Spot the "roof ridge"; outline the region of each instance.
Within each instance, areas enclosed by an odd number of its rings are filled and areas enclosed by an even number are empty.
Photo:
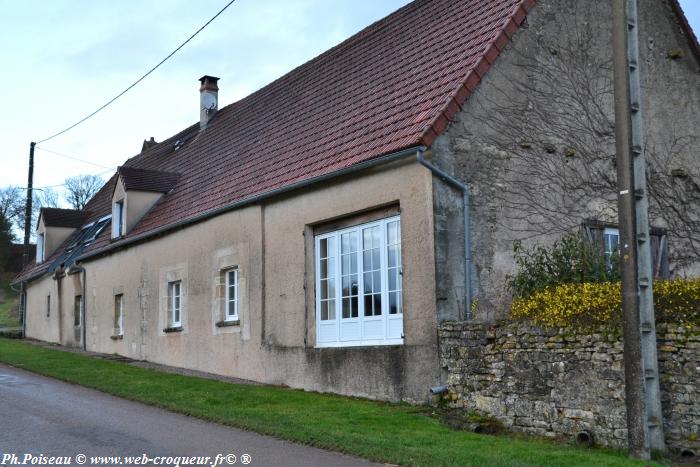
[[[498,57],[525,19],[530,10],[535,6],[537,0],[520,0],[519,4],[515,6],[508,20],[499,28],[501,32],[490,42],[486,43],[480,59],[467,74],[462,82],[447,98],[443,107],[433,119],[426,125],[421,139],[424,146],[430,147],[435,140],[446,128],[448,124],[461,108],[493,65]]]

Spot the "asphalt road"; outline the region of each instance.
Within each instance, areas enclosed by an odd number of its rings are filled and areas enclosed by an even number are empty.
[[[175,465],[177,456],[210,456],[210,462],[201,465],[212,465],[217,454],[236,456],[235,465],[243,465],[248,454],[250,461],[247,465],[262,466],[363,466],[374,465],[366,461],[211,423],[107,395],[100,392],[61,382],[0,364],[0,465],[13,465],[11,455],[15,453],[20,466],[26,454],[50,456],[71,456],[71,465],[79,465],[78,453],[86,456],[85,465],[105,465],[91,462],[90,456],[134,456],[142,458],[145,453],[151,460],[157,456],[173,457],[173,459],[157,459],[163,465]],[[219,460],[219,465],[230,465],[224,460]]]

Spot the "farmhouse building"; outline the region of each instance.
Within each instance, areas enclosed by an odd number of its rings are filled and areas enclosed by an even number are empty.
[[[218,77],[200,78],[200,121],[162,142],[145,141],[141,152],[124,163],[82,211],[42,209],[37,228],[37,259],[15,279],[25,285],[26,337],[272,384],[391,400],[427,400],[429,388],[442,383],[437,328],[444,321],[490,320],[506,314],[509,297],[503,282],[513,270],[513,242],[548,242],[578,228],[608,251],[617,242],[609,1],[598,0],[417,0],[238,102],[218,108]],[[640,0],[643,85],[655,268],[656,276],[696,275],[700,272],[699,185],[700,48],[676,0]]]

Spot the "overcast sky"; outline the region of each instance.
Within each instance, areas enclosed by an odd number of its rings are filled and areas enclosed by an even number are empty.
[[[238,0],[205,30],[157,71],[103,112],[65,135],[44,143],[39,147],[92,162],[84,163],[37,149],[35,157],[35,187],[60,185],[67,176],[91,172],[108,178],[116,166],[140,151],[143,139],[153,136],[158,142],[199,120],[198,78],[206,74],[220,77],[219,104],[223,107],[249,94],[405,4],[409,0]],[[95,1],[55,0],[50,2],[34,0],[0,0],[0,124],[3,132],[0,141],[0,187],[10,184],[26,186],[28,143],[51,136],[96,109],[157,63],[226,4],[227,0],[192,1],[188,0]],[[700,0],[681,0],[694,30],[700,31]]]

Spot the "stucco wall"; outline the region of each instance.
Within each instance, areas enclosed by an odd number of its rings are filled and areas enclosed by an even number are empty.
[[[433,262],[431,176],[413,160],[334,181],[270,201],[239,209],[83,264],[87,271],[86,323],[87,349],[274,384],[383,399],[427,400],[429,387],[438,381],[434,278]],[[396,203],[400,205],[404,293],[404,345],[332,349],[315,349],[313,234],[309,226],[347,215]],[[239,267],[239,326],[217,327],[216,322],[221,320],[221,269],[233,266]],[[167,282],[182,280],[182,332],[167,332]],[[124,338],[113,340],[114,295],[124,296]],[[40,287],[48,287],[54,279],[42,279],[29,287],[29,326],[41,319],[34,301]],[[31,331],[27,335],[43,339],[44,334]]]
[[[554,241],[567,232],[579,230],[585,218],[616,223],[616,204],[612,91],[610,2],[606,0],[540,0],[457,117],[432,147],[433,163],[471,184],[472,252],[475,262],[473,273],[478,319],[492,319],[506,311],[510,297],[504,286],[507,274],[513,272],[513,244],[517,239],[527,246]],[[696,125],[700,114],[700,69],[667,1],[641,0],[641,57],[652,226],[668,230],[671,276],[693,276],[700,273],[700,189],[699,138]],[[436,181],[434,191],[439,314],[448,318],[460,317],[464,265],[458,259],[463,257],[460,194]],[[673,52],[681,51],[681,57],[671,58]]]

